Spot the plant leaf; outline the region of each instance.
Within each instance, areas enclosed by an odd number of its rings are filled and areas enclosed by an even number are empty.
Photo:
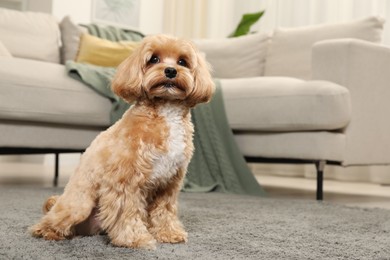
[[[265,12],[264,10],[256,13],[254,13],[244,14],[241,19],[241,20],[236,28],[228,37],[236,37],[248,34],[252,25],[256,23],[263,15]]]

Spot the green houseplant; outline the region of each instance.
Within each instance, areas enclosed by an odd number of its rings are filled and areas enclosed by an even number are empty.
[[[264,15],[265,11],[265,10],[259,12],[253,13],[244,14],[241,19],[235,30],[227,37],[238,37],[250,33],[250,29],[253,24],[254,24]]]

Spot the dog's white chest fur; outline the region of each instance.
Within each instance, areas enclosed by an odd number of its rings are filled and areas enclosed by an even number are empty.
[[[184,152],[186,144],[185,139],[186,134],[185,131],[183,119],[183,115],[184,111],[182,107],[168,104],[163,106],[159,110],[159,115],[164,117],[169,129],[169,134],[167,142],[167,152],[158,157],[154,162],[152,175],[152,179],[158,179],[162,181],[166,181],[176,174],[178,169],[183,166],[186,161],[186,158]]]

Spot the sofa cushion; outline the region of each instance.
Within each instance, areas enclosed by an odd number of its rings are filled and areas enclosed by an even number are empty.
[[[345,156],[345,149],[347,138],[345,134],[337,132],[321,131],[317,131],[305,132],[302,131],[298,132],[274,132],[246,133],[248,132],[236,133],[234,136],[237,144],[240,150],[245,156],[269,158],[284,158],[304,160],[325,160],[342,162]]]
[[[350,96],[349,92],[346,88],[330,82],[322,81],[304,81],[299,79],[283,77],[256,77],[258,78],[234,79],[221,79],[221,82],[225,104],[226,112],[228,120],[233,130],[266,131],[277,131],[281,132],[288,131],[336,130],[345,127],[348,123],[351,117],[351,111]]]
[[[317,25],[295,28],[284,28],[276,29],[268,48],[265,67],[265,76],[282,76],[299,78],[304,79],[311,79],[311,50],[314,43],[323,40],[345,38],[355,38],[375,42],[380,42],[383,29],[384,19],[377,17],[370,17],[365,19],[350,22],[334,24]]]
[[[79,50],[76,59],[77,62],[83,63],[87,63],[99,66],[110,67],[116,67],[124,60],[139,46],[139,42],[129,41],[119,41],[117,42],[99,38],[95,36],[88,34],[82,34]]]
[[[65,64],[67,60],[75,60],[79,47],[81,35],[84,33],[88,33],[88,30],[84,27],[79,26],[73,22],[70,16],[65,16],[62,20],[59,25],[60,26],[62,43],[61,52],[61,64]]]
[[[263,34],[257,33],[252,35],[242,36],[237,38],[217,39],[198,39],[193,42],[199,47],[200,51],[205,53],[207,61],[212,65],[212,75],[217,78],[231,78],[254,77],[264,75],[264,70],[265,58],[269,36],[268,34]]]
[[[23,58],[47,61],[56,63],[60,63],[60,46],[61,42],[60,37],[60,32],[58,24],[55,18],[48,14],[32,12],[22,12],[0,8],[0,39],[13,56]]]
[[[67,125],[96,126],[108,126],[110,123],[110,116],[111,102],[94,91],[82,83],[68,76],[64,65],[18,58],[0,58],[0,120],[25,121],[34,121]]]
[[[12,55],[9,51],[0,40],[0,57],[12,57]]]

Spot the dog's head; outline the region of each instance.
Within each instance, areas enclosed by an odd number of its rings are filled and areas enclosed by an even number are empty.
[[[112,82],[112,90],[119,96],[129,102],[137,100],[147,99],[152,100],[156,98],[168,100],[178,100],[182,101],[191,107],[196,105],[196,104],[209,101],[214,91],[214,84],[209,71],[209,67],[203,56],[199,52],[191,42],[186,40],[164,35],[147,36],[141,43],[139,47],[118,67],[116,74]]]

